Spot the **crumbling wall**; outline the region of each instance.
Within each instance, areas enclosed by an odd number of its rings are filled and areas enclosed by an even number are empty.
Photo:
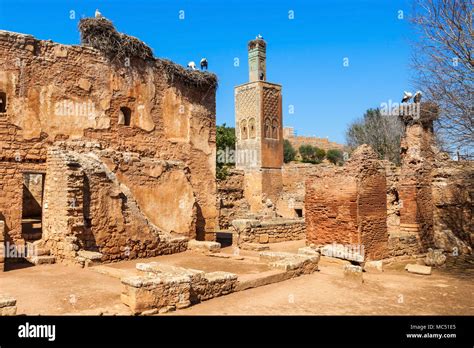
[[[287,241],[301,240],[305,238],[305,232],[306,228],[304,219],[287,220],[283,219],[279,219],[266,221],[262,221],[249,219],[240,219],[232,221],[233,240],[233,244],[240,246],[245,243],[257,243],[261,244],[282,242]]]
[[[296,158],[301,160],[301,156],[299,153],[299,147],[303,145],[311,145],[322,149],[326,151],[333,149],[337,149],[344,152],[344,145],[334,142],[333,142],[326,138],[322,138],[306,136],[295,136],[291,134],[287,131],[285,136],[285,131],[288,128],[284,128],[284,138],[290,142],[290,143],[297,152]]]
[[[244,196],[244,172],[236,169],[230,169],[226,179],[218,180],[217,184],[218,196],[217,195],[219,210],[219,229],[229,229],[231,225],[232,220],[243,218],[249,213],[250,207]]]
[[[79,263],[78,252],[82,250],[100,252],[102,256],[102,261],[109,261],[140,257],[149,257],[186,250],[186,238],[175,238],[155,225],[144,213],[128,187],[117,179],[118,175],[107,167],[101,159],[100,151],[77,152],[59,147],[52,147],[48,153],[47,170],[45,183],[43,241],[59,262],[72,263]],[[170,172],[182,172],[183,168],[169,164],[165,171]],[[105,150],[105,154],[111,158],[110,150]],[[175,184],[172,180],[169,185]]]
[[[387,230],[389,235],[396,235],[399,233],[400,221],[400,211],[399,186],[399,182],[400,168],[391,162],[386,160],[382,161],[382,164],[385,168],[386,177],[387,199]]]
[[[372,149],[364,144],[354,151],[350,161],[343,167],[326,168],[306,181],[306,189],[305,205],[306,209],[307,242],[321,245],[334,243],[341,244],[362,245],[367,259],[381,259],[387,256],[387,232],[386,181],[385,172]]]
[[[196,76],[207,75],[212,77],[197,81],[183,73],[185,69],[166,61],[155,59],[144,61],[134,58],[129,61],[112,63],[100,52],[90,47],[61,45],[50,41],[42,41],[28,35],[0,31],[0,91],[6,93],[6,113],[0,114],[0,203],[0,213],[5,219],[7,238],[21,244],[21,189],[22,173],[26,171],[45,172],[46,150],[56,142],[80,139],[99,143],[101,147],[123,152],[134,152],[143,157],[166,161],[179,161],[189,168],[187,173],[194,201],[191,205],[189,189],[185,187],[185,209],[197,210],[193,229],[167,227],[185,235],[196,235],[200,239],[206,238],[206,231],[212,238],[217,220],[215,169],[215,75],[193,71]],[[152,209],[143,203],[147,198],[145,193],[136,193],[145,212],[153,218]],[[131,114],[129,126],[124,121],[123,109],[127,107]],[[163,216],[171,213],[160,211]],[[127,180],[125,173],[120,179]],[[138,179],[132,176],[131,181]]]
[[[438,111],[430,104],[422,102],[419,115],[404,115],[403,119],[405,123],[405,133],[401,143],[401,170],[399,180],[400,216],[400,234],[410,245],[411,253],[415,248],[418,243],[418,252],[422,252],[433,246],[433,207],[431,181],[431,174],[434,157],[434,147],[432,117]]]
[[[456,162],[445,158],[435,162],[432,174],[433,226],[433,237],[435,248],[442,249],[454,254],[459,253],[471,253],[474,242],[474,161],[464,161]]]
[[[293,218],[304,217],[305,213],[304,205],[305,191],[305,182],[308,177],[316,173],[327,166],[323,164],[319,165],[304,163],[292,163],[288,164],[285,164],[282,169],[282,189],[276,204],[276,210],[278,214],[285,218]],[[297,214],[301,211],[301,216]]]

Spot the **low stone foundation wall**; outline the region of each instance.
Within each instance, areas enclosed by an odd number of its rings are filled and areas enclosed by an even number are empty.
[[[285,280],[306,274],[310,274],[318,270],[318,264],[320,257],[320,253],[309,254],[295,254],[283,252],[261,252],[259,261],[266,263],[273,269],[271,274],[263,274],[261,279],[257,279],[240,281],[236,274],[220,271],[207,273],[200,270],[182,268],[157,262],[139,263],[135,267],[144,274],[142,275],[122,278],[123,290],[121,296],[122,302],[128,306],[134,314],[141,314],[145,315],[163,313],[173,310],[184,308],[196,303],[250,288],[268,284],[280,280]]]
[[[202,271],[167,265],[156,262],[142,263],[137,264],[137,269],[146,273],[142,276],[127,277],[121,280],[124,287],[121,297],[123,302],[130,307],[133,313],[141,313],[149,311],[160,313],[187,307],[196,303],[233,292],[237,281],[237,275],[226,272],[214,272],[206,273]]]
[[[240,219],[232,221],[233,244],[239,246],[245,243],[258,243],[262,244],[298,240],[305,239],[306,227],[304,219],[286,220],[278,220],[264,221],[248,219]]]
[[[299,276],[305,274],[310,274],[318,270],[318,265],[320,257],[320,253],[315,253],[315,255],[300,254],[296,254],[284,252],[260,252],[260,260],[269,262],[269,266],[276,269],[293,272],[293,277]]]
[[[420,253],[420,246],[421,244],[420,239],[417,233],[407,233],[403,234],[399,233],[394,235],[393,234],[389,236],[388,242],[389,256],[394,257],[405,255],[414,255]]]
[[[16,301],[17,300],[12,297],[0,294],[0,316],[7,316],[16,315],[17,308],[16,307]]]

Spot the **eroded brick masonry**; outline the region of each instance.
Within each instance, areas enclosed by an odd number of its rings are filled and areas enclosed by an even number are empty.
[[[212,74],[187,71],[171,62],[153,58],[145,60],[131,57],[126,64],[112,63],[99,51],[90,47],[63,45],[12,32],[0,31],[0,94],[4,108],[0,114],[0,218],[4,223],[4,243],[23,245],[33,242],[49,248],[58,261],[75,262],[80,250],[101,252],[104,260],[149,256],[183,250],[183,238],[212,239],[217,220],[215,169],[215,101],[216,79]]]

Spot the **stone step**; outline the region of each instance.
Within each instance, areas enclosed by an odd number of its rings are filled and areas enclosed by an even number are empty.
[[[33,265],[50,264],[54,264],[55,262],[55,257],[53,256],[44,255],[40,256],[34,256],[25,258],[29,261],[29,262],[35,264]]]
[[[50,255],[50,249],[43,247],[41,247],[34,244],[36,243],[27,242],[27,249],[28,257],[39,256],[46,256]]]

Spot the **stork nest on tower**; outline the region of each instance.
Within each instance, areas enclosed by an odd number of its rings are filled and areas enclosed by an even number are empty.
[[[145,60],[153,60],[153,53],[150,47],[135,37],[120,33],[116,30],[112,22],[104,18],[84,18],[80,20],[78,25],[81,36],[81,44],[92,47],[100,51],[112,61],[123,61],[127,58],[139,58]]]

